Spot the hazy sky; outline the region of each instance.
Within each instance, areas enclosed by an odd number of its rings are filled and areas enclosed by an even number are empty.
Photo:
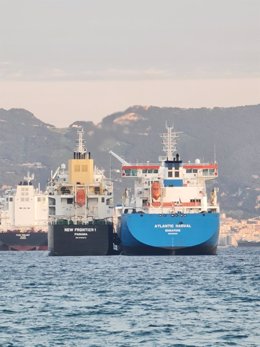
[[[58,126],[66,126],[77,120],[92,120],[96,123],[108,114],[119,111],[136,104],[161,106],[198,107],[231,106],[260,103],[260,0],[0,0],[0,108],[23,107],[34,113],[40,119]]]

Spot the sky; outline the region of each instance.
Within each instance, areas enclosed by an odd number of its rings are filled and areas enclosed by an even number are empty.
[[[77,120],[98,122],[107,115],[124,110],[133,105],[168,107],[223,107],[260,104],[260,0],[254,0],[0,0],[0,109],[25,108],[43,121],[59,127],[65,127]]]

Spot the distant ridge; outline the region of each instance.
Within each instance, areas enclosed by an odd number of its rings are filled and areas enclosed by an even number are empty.
[[[260,138],[259,134],[260,124],[260,105],[243,106],[224,108],[217,107],[213,108],[186,109],[173,107],[137,106],[130,107],[124,111],[115,113],[103,118],[101,122],[96,125],[92,122],[76,121],[66,128],[59,129],[52,125],[44,123],[27,110],[21,109],[0,110],[0,185],[13,185],[20,181],[28,170],[35,173],[36,179],[44,186],[52,170],[62,163],[66,163],[70,157],[75,146],[76,128],[81,125],[85,130],[87,148],[95,157],[97,165],[108,171],[112,164],[112,169],[119,168],[119,164],[107,152],[111,149],[129,161],[157,161],[162,152],[160,133],[164,130],[166,122],[173,122],[176,130],[182,132],[178,144],[178,150],[184,161],[199,159],[213,162],[215,155],[219,164],[220,176],[217,183],[220,189],[221,208],[225,211],[236,218],[259,215],[260,207]],[[118,197],[122,188],[117,175],[115,187]]]

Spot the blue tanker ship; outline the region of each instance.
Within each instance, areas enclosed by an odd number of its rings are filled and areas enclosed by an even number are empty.
[[[134,255],[210,255],[216,254],[218,241],[220,224],[219,207],[217,200],[217,188],[213,188],[210,193],[207,192],[206,181],[214,179],[218,176],[218,168],[217,163],[202,163],[197,159],[192,163],[183,163],[178,153],[174,156],[178,134],[174,131],[173,127],[167,127],[167,132],[162,135],[163,148],[166,155],[160,158],[160,163],[152,164],[148,162],[144,164],[130,164],[111,151],[111,153],[122,162],[121,174],[123,178],[135,178],[134,191],[131,195],[131,189],[126,189],[123,196],[122,206],[117,211],[118,220],[117,230],[120,241],[121,254]]]

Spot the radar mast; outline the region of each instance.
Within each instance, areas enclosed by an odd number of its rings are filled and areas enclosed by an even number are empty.
[[[180,132],[175,132],[174,130],[174,126],[169,126],[166,124],[166,132],[161,135],[163,147],[163,151],[165,152],[167,161],[173,161],[173,156],[176,151],[177,138],[179,137]]]

